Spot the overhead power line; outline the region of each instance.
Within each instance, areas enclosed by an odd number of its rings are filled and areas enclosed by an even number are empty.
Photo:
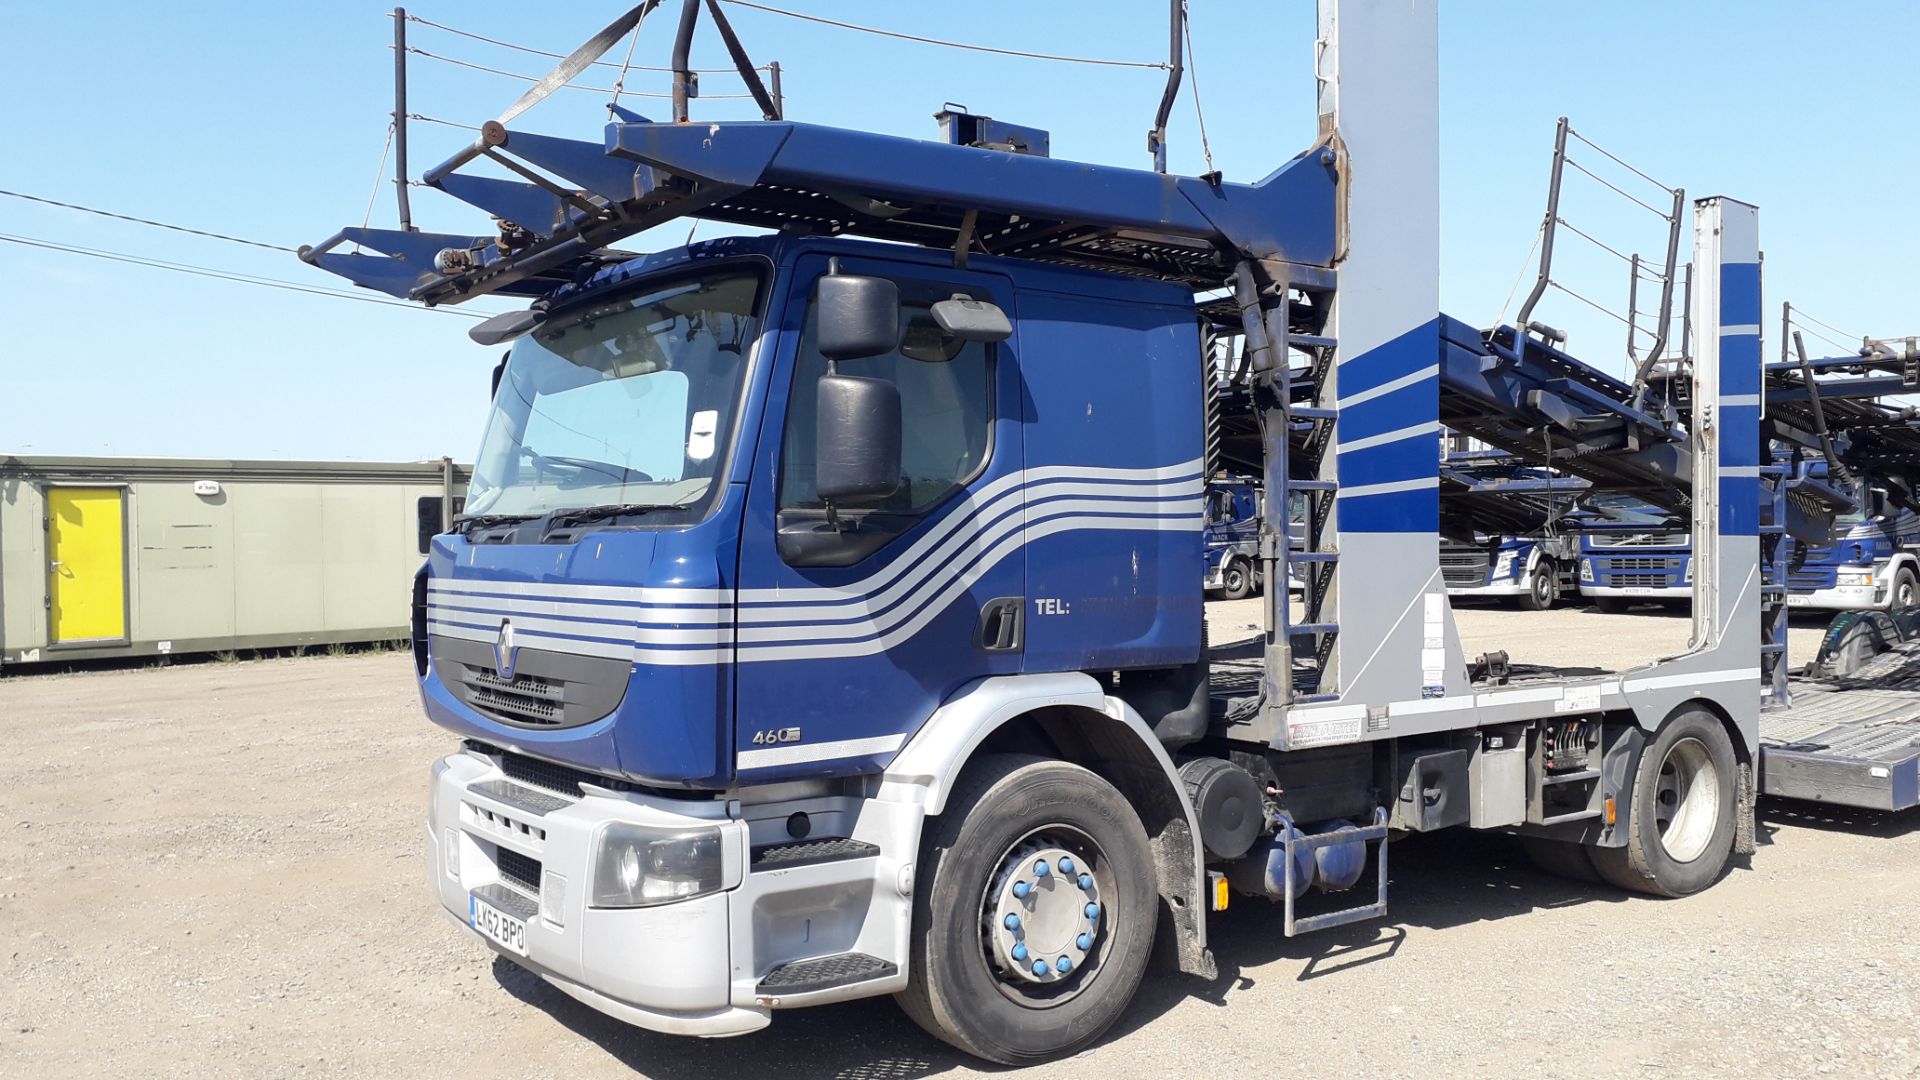
[[[731,5],[809,22],[891,38],[944,47],[1030,59],[1104,66],[1164,70],[1171,68],[1169,63],[1082,57],[1032,52],[945,40],[860,25],[783,9],[745,0],[721,0]]]
[[[442,55],[409,45],[405,52],[443,63],[534,84],[541,82],[540,78]],[[615,88],[594,86],[578,83],[566,83],[561,88],[608,94],[616,93]],[[672,98],[670,94],[622,89],[617,92],[626,96],[664,99]],[[735,94],[701,94],[701,99],[744,99],[751,95],[739,93]]]
[[[295,253],[295,248],[242,238],[215,232],[158,221],[24,193],[0,189],[0,195],[105,217],[248,246],[290,253]]]
[[[149,258],[14,235],[0,233],[0,241],[28,247],[86,256],[162,270],[331,298],[417,310],[427,310],[474,319],[485,319],[488,314],[445,308],[430,308],[399,300],[307,285],[283,280]]]
[[[565,55],[487,36],[456,28],[411,14],[406,16],[407,21],[420,24],[465,38],[524,53],[556,59],[565,59]],[[625,66],[633,70],[666,73],[672,73],[673,68],[615,64],[609,61],[591,61],[591,66],[619,69]],[[735,68],[717,68],[713,69],[692,69],[701,74],[728,74],[737,73]],[[761,65],[755,70],[767,70],[766,65]]]

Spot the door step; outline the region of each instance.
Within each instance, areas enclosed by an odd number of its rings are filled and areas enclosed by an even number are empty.
[[[788,869],[801,866],[873,857],[881,852],[877,845],[849,838],[823,838],[754,848],[751,859],[751,869],[756,872]]]
[[[899,969],[895,963],[862,953],[850,953],[792,962],[772,969],[755,988],[759,996],[792,995],[822,991],[886,978],[896,975]]]

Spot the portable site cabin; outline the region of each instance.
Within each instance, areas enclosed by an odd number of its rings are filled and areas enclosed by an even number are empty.
[[[446,460],[408,463],[250,461],[0,456],[0,665],[398,639],[409,636],[411,581],[429,541],[463,497],[470,470]]]

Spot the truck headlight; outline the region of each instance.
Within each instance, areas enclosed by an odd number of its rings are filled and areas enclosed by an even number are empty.
[[[1582,559],[1580,562],[1580,568],[1579,577],[1581,581],[1590,583],[1595,581],[1595,575],[1592,559]]]
[[[590,903],[596,907],[640,907],[672,902],[720,891],[723,885],[723,857],[721,833],[717,828],[662,829],[627,823],[611,823],[600,829],[595,846]]]
[[[1503,579],[1512,576],[1515,561],[1513,552],[1503,552],[1497,556],[1493,573],[1493,579]]]
[[[1837,574],[1837,584],[1841,586],[1861,587],[1873,584],[1873,574],[1868,571],[1842,571]]]
[[[1683,575],[1683,584],[1691,584],[1693,581],[1693,564],[1691,558],[1686,559],[1685,569]]]

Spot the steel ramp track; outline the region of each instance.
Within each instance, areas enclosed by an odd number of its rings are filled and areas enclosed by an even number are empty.
[[[1890,811],[1920,806],[1920,643],[1907,642],[1866,662],[1851,677],[1794,680],[1792,706],[1761,716],[1761,793],[1803,800]]]

